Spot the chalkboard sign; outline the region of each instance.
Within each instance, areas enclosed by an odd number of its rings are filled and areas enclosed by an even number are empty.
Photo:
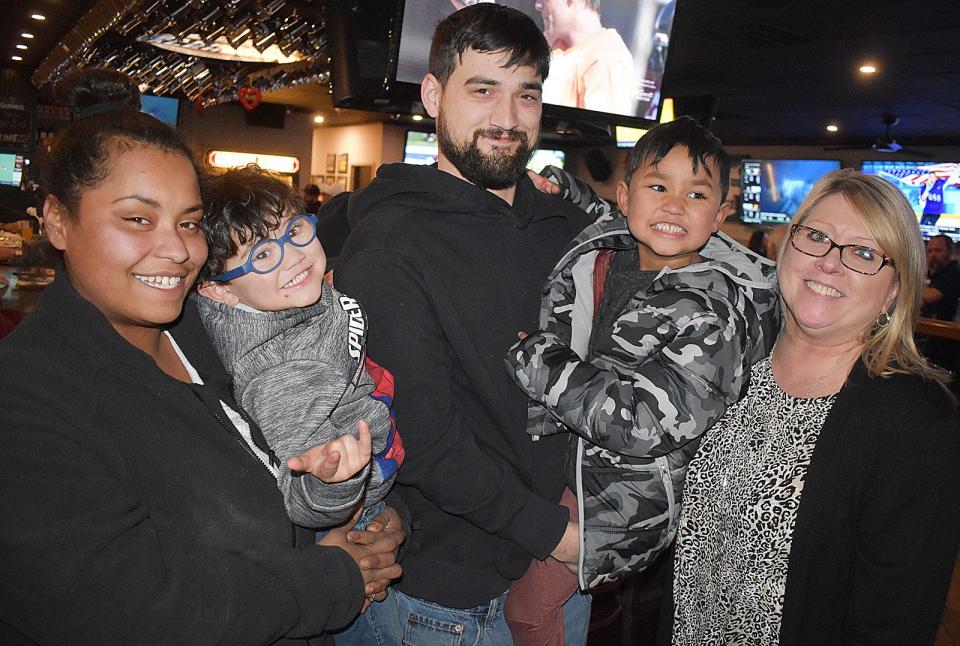
[[[0,149],[10,151],[29,152],[32,144],[32,106],[22,97],[6,96],[0,98]]]

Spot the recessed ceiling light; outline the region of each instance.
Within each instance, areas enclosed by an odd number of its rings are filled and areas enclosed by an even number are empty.
[[[23,59],[22,57],[17,55],[13,55],[12,57],[11,55],[11,59],[15,61],[22,61]]]
[[[25,45],[21,44],[17,44],[15,47],[20,50],[26,50],[29,48]]]
[[[421,115],[413,115],[412,118],[413,121],[418,121],[418,122],[423,120],[423,116]]]
[[[834,124],[830,124],[826,126],[826,130],[831,133],[836,132],[839,130],[838,126]]]
[[[314,116],[313,120],[315,124],[320,124],[324,123],[325,119],[326,118],[322,115],[318,115]]]
[[[859,67],[859,71],[864,74],[871,74],[876,73],[877,69],[874,65],[870,64],[864,64]]]
[[[46,20],[46,18],[43,14],[37,13],[33,13],[32,15],[31,13],[31,18],[35,20],[42,21]]]
[[[24,32],[20,34],[21,37],[29,39],[33,39],[34,35],[28,32]]]

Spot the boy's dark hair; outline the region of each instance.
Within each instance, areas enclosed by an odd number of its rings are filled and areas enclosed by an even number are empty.
[[[239,247],[251,241],[270,237],[286,214],[303,212],[305,203],[295,189],[277,177],[253,164],[244,167],[232,169],[220,174],[210,174],[201,179],[201,190],[204,207],[204,216],[201,223],[207,240],[209,251],[207,261],[199,275],[200,280],[208,280],[213,276],[223,273],[226,261],[237,253]]]
[[[95,186],[105,179],[109,171],[109,162],[114,155],[138,146],[154,147],[163,151],[182,154],[193,163],[193,153],[175,130],[151,116],[139,111],[139,91],[126,75],[112,70],[86,69],[71,74],[58,85],[58,93],[76,116],[74,121],[58,138],[46,165],[45,191],[60,200],[70,213],[75,210],[81,191]]]
[[[429,72],[445,85],[465,51],[470,48],[480,52],[509,52],[510,57],[502,67],[529,66],[535,68],[542,81],[546,79],[549,71],[550,51],[542,32],[531,18],[513,8],[485,2],[467,7],[455,12],[439,23],[434,33],[429,56]]]
[[[646,133],[635,145],[628,156],[625,177],[625,181],[629,186],[633,173],[645,163],[659,164],[675,147],[680,146],[687,148],[694,173],[702,166],[707,176],[712,176],[707,160],[711,160],[717,165],[722,192],[721,202],[725,200],[729,189],[731,160],[720,140],[690,116],[682,116],[673,121],[655,126]]]
[[[307,184],[303,189],[303,194],[310,197],[315,200],[319,197],[321,192],[318,186],[314,184]]]

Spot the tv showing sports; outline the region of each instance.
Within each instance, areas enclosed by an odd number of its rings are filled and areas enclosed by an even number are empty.
[[[0,153],[0,184],[12,186],[20,187],[22,181],[25,158],[21,155],[9,153]]]
[[[436,134],[432,132],[408,131],[404,150],[404,163],[428,165],[436,163],[438,155],[438,147]],[[546,165],[552,165],[562,169],[565,161],[565,151],[550,149],[538,149],[534,153],[526,167],[539,173]]]
[[[956,162],[870,160],[861,162],[861,172],[884,178],[895,186],[904,194],[916,213],[923,237],[928,238],[942,233],[960,241],[960,163]]]
[[[656,121],[660,113],[662,84],[678,0],[603,0],[601,12],[590,1],[522,0],[357,0],[351,3],[326,0],[332,55],[334,102],[342,107],[364,107],[386,111],[403,111],[406,101],[415,100],[420,95],[415,89],[426,75],[431,38],[437,24],[455,11],[478,2],[494,2],[517,9],[530,17],[543,32],[551,49],[551,68],[543,89],[543,102],[556,117],[638,125]]]
[[[748,223],[782,224],[789,222],[799,206],[815,184],[823,175],[842,168],[839,160],[781,159],[779,160],[744,160],[741,164],[741,221]]]
[[[141,95],[141,111],[149,114],[173,128],[176,128],[178,124],[179,106],[179,100],[175,98],[150,95]]]

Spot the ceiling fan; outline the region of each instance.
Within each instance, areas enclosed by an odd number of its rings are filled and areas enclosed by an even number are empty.
[[[872,150],[878,153],[899,153],[918,157],[927,158],[931,156],[923,151],[903,147],[894,137],[891,131],[892,127],[897,125],[900,121],[899,115],[892,113],[885,113],[881,115],[881,120],[884,126],[884,131],[883,135],[879,137],[868,147],[855,145],[828,147],[829,150],[854,149]]]

